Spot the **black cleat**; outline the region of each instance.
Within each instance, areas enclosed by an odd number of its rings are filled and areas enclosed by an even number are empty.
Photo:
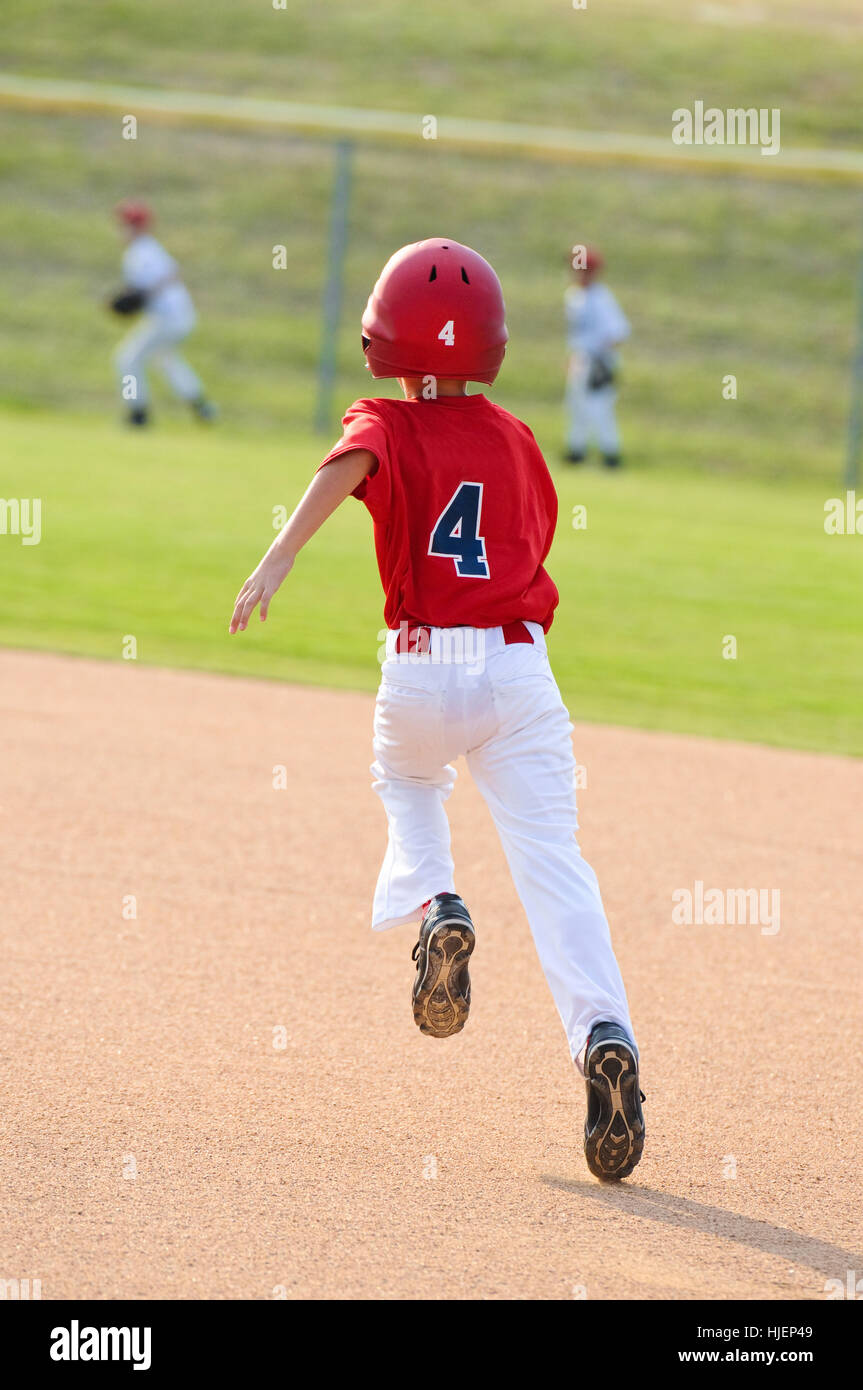
[[[135,427],[141,427],[146,426],[149,422],[149,413],[146,407],[137,407],[129,410],[126,419],[128,425]]]
[[[191,402],[191,408],[196,417],[203,422],[212,422],[218,417],[218,411],[215,405],[204,397]]]
[[[563,454],[563,461],[570,464],[578,464],[585,461],[586,455],[584,452],[569,450]]]
[[[606,468],[620,468],[622,465],[622,457],[618,454],[605,454],[603,457],[603,463]]]
[[[603,1181],[615,1181],[630,1175],[641,1158],[644,1142],[645,1128],[639,1079],[637,1054],[633,1042],[620,1024],[601,1022],[593,1026],[586,1046],[584,1067],[587,1090],[587,1115],[585,1123],[585,1156],[590,1172]]]
[[[419,939],[411,954],[418,967],[412,993],[414,1019],[421,1032],[429,1036],[443,1038],[461,1031],[467,1021],[470,1005],[470,985],[468,962],[475,945],[475,933],[466,906],[457,894],[445,891],[432,898],[421,923]]]

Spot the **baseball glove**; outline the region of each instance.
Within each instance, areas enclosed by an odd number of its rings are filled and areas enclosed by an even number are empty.
[[[587,390],[596,391],[614,383],[616,375],[614,370],[602,357],[592,357],[590,362],[587,380]]]
[[[146,294],[138,290],[124,289],[109,301],[109,308],[114,312],[120,315],[130,315],[141,311],[146,303]]]

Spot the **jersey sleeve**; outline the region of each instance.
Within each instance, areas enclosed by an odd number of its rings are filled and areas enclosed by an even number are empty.
[[[577,351],[580,346],[580,300],[582,292],[570,285],[564,293],[564,309],[566,340],[567,346],[570,351]]]
[[[342,421],[343,432],[341,438],[322,461],[317,472],[341,455],[355,449],[365,449],[374,455],[375,464],[353,492],[353,496],[364,502],[373,515],[381,514],[388,508],[391,486],[392,452],[390,434],[385,420],[373,400],[358,400],[348,410]]]

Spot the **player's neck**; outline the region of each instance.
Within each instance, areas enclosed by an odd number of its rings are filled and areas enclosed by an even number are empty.
[[[462,379],[450,379],[438,378],[435,384],[434,394],[430,394],[429,387],[430,377],[412,377],[400,379],[399,383],[406,398],[410,400],[422,399],[427,400],[444,396],[451,397],[459,397],[467,395],[467,382]]]

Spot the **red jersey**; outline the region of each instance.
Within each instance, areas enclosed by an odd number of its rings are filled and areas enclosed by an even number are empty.
[[[519,620],[536,622],[548,631],[560,595],[543,565],[553,539],[557,515],[557,496],[546,463],[529,427],[481,394],[425,400],[360,399],[351,406],[343,420],[343,436],[319,467],[351,449],[363,448],[374,454],[376,464],[352,495],[363,500],[373,519],[377,561],[385,596],[385,621],[390,630],[407,625],[497,627]]]

